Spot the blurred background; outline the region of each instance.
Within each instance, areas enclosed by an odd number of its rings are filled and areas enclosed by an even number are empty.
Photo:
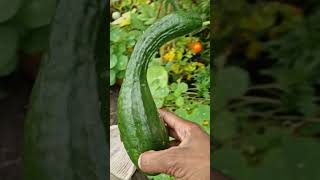
[[[186,36],[177,38],[167,43],[161,47],[153,57],[148,69],[147,78],[152,95],[158,108],[165,108],[174,112],[184,118],[194,122],[202,126],[208,134],[210,131],[210,29],[209,24],[210,2],[207,0],[201,0],[197,1],[191,0],[178,1],[174,0],[112,0],[109,18],[110,24],[110,111],[111,114],[110,125],[117,124],[116,109],[117,99],[119,91],[127,66],[128,61],[136,43],[139,38],[148,27],[160,18],[178,9],[195,12],[206,22],[202,29]],[[175,178],[162,174],[154,177],[148,176],[149,179],[169,180]],[[142,179],[136,175],[132,179]]]
[[[213,151],[211,157],[213,167],[236,180],[297,180],[320,179],[320,174],[318,170],[318,163],[320,159],[320,113],[319,98],[320,52],[319,37],[320,27],[320,14],[319,7],[320,1],[314,0],[299,1],[295,0],[275,0],[271,1],[261,0],[220,0],[213,3],[213,21],[212,25],[214,48],[213,111]]]
[[[43,1],[39,0],[0,0],[0,180],[19,180],[23,179],[22,174],[22,160],[23,130],[25,114],[28,107],[28,101],[32,86],[37,73],[38,65],[40,63],[43,52],[47,49],[50,21],[54,13],[56,6],[56,0],[47,0]]]

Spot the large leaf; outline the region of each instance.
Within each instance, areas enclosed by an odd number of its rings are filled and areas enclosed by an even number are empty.
[[[35,28],[47,25],[51,22],[51,18],[52,19],[56,9],[56,0],[27,0],[23,5],[20,10],[18,14],[18,16],[26,27],[31,28]]]
[[[16,57],[16,53],[18,45],[18,39],[19,37],[17,32],[15,29],[8,27],[0,27],[0,76],[4,76],[9,74],[13,71],[15,70],[16,65],[17,61]]]
[[[155,65],[149,67],[147,73],[147,79],[150,90],[153,98],[157,107],[158,108],[162,107],[164,102],[164,97],[165,97],[169,94],[168,81],[168,73],[163,66]]]
[[[226,67],[217,73],[216,82],[216,91],[218,96],[222,91],[226,98],[235,98],[241,96],[247,91],[249,84],[249,77],[248,73],[244,70],[237,67]]]
[[[147,80],[150,87],[150,85],[154,86],[159,87],[164,87],[168,86],[168,74],[166,70],[163,66],[152,66],[148,68],[147,75]],[[157,79],[158,83],[156,84],[152,82],[156,81]]]
[[[0,22],[3,22],[9,19],[14,16],[17,12],[21,4],[21,0],[1,0],[0,3]]]
[[[175,113],[177,115],[185,119],[190,120],[191,120],[190,115],[184,108],[180,108],[176,110]]]
[[[196,105],[194,109],[190,112],[187,111],[183,106],[176,110],[175,113],[179,116],[185,119],[193,122],[198,124],[199,125],[209,134],[210,134],[210,106],[208,105],[198,104],[200,105]]]
[[[209,134],[210,134],[210,106],[208,105],[198,104],[200,105],[197,105],[195,109],[194,109],[190,115],[190,120],[198,124],[203,127],[205,131]]]

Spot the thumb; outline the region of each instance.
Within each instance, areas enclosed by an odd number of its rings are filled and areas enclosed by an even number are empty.
[[[138,165],[139,167],[143,172],[152,174],[155,173],[166,173],[171,166],[172,166],[174,161],[173,157],[174,155],[172,152],[171,148],[169,149],[158,151],[148,151],[140,155],[139,159],[138,160]]]

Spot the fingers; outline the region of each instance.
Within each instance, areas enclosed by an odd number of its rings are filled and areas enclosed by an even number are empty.
[[[181,140],[176,131],[173,129],[169,127],[167,127],[167,131],[170,137],[172,137],[178,140]]]
[[[140,155],[138,162],[139,167],[143,172],[152,174],[155,173],[165,173],[169,167],[172,160],[168,155],[169,153],[170,155],[170,149],[165,149],[167,150],[157,151],[148,151]]]
[[[182,118],[176,115],[175,114],[162,109],[159,110],[160,118],[163,120],[167,123],[167,126],[170,137],[171,136],[178,140],[183,141],[185,138],[190,136],[191,132],[191,130],[199,128],[198,127],[198,125],[189,121],[185,120]]]
[[[188,121],[185,120],[178,116],[173,113],[170,112],[163,109],[159,109],[160,118],[164,120],[169,127],[175,130],[178,128],[183,128],[189,124]]]

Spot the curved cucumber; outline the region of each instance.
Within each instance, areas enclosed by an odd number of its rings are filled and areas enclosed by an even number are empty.
[[[167,148],[169,138],[166,129],[165,124],[159,119],[159,115],[148,85],[146,75],[149,62],[154,53],[165,43],[177,37],[184,35],[201,28],[202,24],[202,20],[194,15],[183,12],[177,12],[162,18],[147,29],[137,43],[131,56],[126,72],[125,78],[121,87],[120,94],[118,101],[118,122],[121,138],[130,157],[134,164],[138,167],[138,159],[140,154],[149,150],[159,150]]]

